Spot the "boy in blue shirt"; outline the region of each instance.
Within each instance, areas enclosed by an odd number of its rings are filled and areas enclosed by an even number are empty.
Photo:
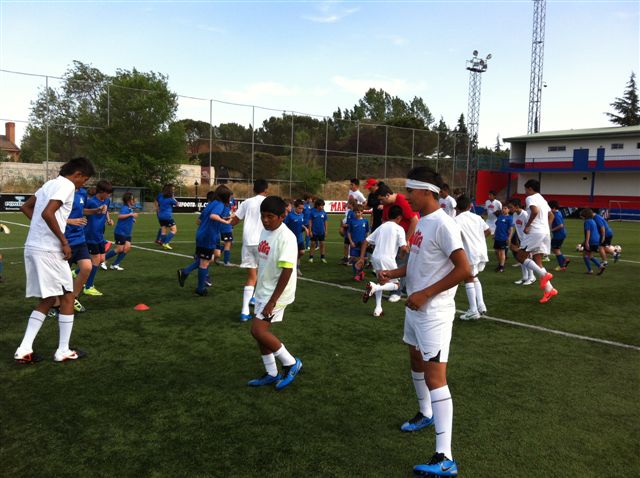
[[[612,245],[613,232],[608,223],[600,214],[595,213],[593,218],[598,228],[600,235],[600,243],[599,252],[605,268],[608,264],[607,257],[607,253],[614,254],[614,262],[617,262],[619,258],[619,253]]]
[[[120,210],[116,226],[114,230],[114,234],[116,247],[109,250],[105,257],[106,261],[117,255],[116,259],[110,267],[110,269],[120,271],[124,270],[120,265],[124,258],[131,248],[132,228],[139,214],[133,211],[135,200],[131,192],[126,192],[123,196],[123,204]]]
[[[364,279],[364,270],[356,268],[356,263],[361,259],[361,248],[370,230],[368,219],[363,218],[364,206],[357,204],[353,206],[353,211],[354,217],[349,221],[347,231],[347,237],[350,246],[349,255],[353,270],[355,280],[360,281]]]
[[[339,234],[344,238],[344,244],[343,257],[340,262],[341,265],[349,265],[349,255],[350,243],[348,237],[348,231],[351,220],[355,218],[354,208],[357,204],[356,198],[350,196],[348,200],[346,205],[345,216],[342,220],[339,230]]]
[[[87,200],[86,205],[88,209],[102,209],[104,213],[92,215],[87,218],[87,224],[85,230],[85,236],[92,262],[92,268],[84,288],[83,293],[87,295],[98,296],[104,295],[96,289],[94,285],[95,276],[100,265],[105,259],[105,241],[104,236],[105,224],[114,225],[109,215],[110,198],[112,191],[112,186],[110,182],[103,180],[96,183],[96,195]]]
[[[171,250],[172,248],[169,244],[177,231],[177,227],[173,215],[173,207],[178,205],[177,201],[174,197],[174,187],[170,184],[165,184],[161,192],[156,198],[154,204],[160,226],[155,242],[160,245],[166,250]]]
[[[304,232],[309,236],[308,230],[305,224],[304,214],[304,201],[298,199],[293,202],[293,209],[289,212],[284,221],[285,225],[292,231],[296,238],[298,249],[298,262],[297,275],[302,276],[300,269],[300,262],[301,258],[304,254],[305,248],[303,233]]]
[[[599,230],[594,218],[594,212],[589,208],[585,208],[580,213],[580,217],[584,218],[584,232],[583,255],[583,259],[587,270],[587,274],[593,274],[590,262],[591,262],[599,268],[598,275],[601,275],[606,269],[605,265],[600,263],[593,255],[593,253],[599,251],[601,239]]]
[[[219,249],[221,249],[223,254],[223,263],[226,267],[229,265],[231,249],[233,242],[233,226],[230,224],[222,223],[220,226],[220,242]],[[232,194],[229,203],[224,208],[222,217],[230,220],[232,212],[236,210],[236,201]]]
[[[312,196],[308,194],[303,195],[304,205],[303,215],[304,219],[304,224],[308,225],[309,223],[311,212],[313,208],[314,201]],[[310,231],[307,227],[305,234],[305,249],[310,249]]]
[[[564,225],[564,220],[557,201],[549,201],[549,206],[554,217],[551,227],[551,247],[552,251],[556,257],[558,265],[555,269],[557,271],[565,271],[570,261],[562,254],[561,247],[566,237],[566,229]]]
[[[309,262],[313,264],[314,260],[313,256],[317,243],[319,246],[322,263],[327,263],[325,256],[325,242],[327,227],[327,214],[324,210],[325,201],[319,198],[314,201],[314,208],[311,212],[308,227],[311,232],[311,237],[312,241],[309,256]]]
[[[194,262],[183,269],[178,269],[177,274],[180,287],[184,287],[185,281],[189,274],[197,268],[198,270],[198,284],[195,293],[201,296],[206,296],[208,292],[206,288],[206,284],[208,273],[208,268],[217,246],[220,236],[220,224],[230,224],[232,220],[223,218],[224,207],[229,203],[231,195],[231,191],[228,187],[221,185],[216,189],[214,199],[208,203],[201,213],[198,222],[198,228],[196,232],[196,249],[194,257]]]
[[[513,226],[512,218],[509,213],[509,209],[507,205],[504,205],[501,210],[500,214],[496,216],[494,239],[494,248],[498,262],[498,266],[495,271],[497,272],[503,273],[506,259],[506,251],[508,247],[507,243],[510,236],[511,229]]]

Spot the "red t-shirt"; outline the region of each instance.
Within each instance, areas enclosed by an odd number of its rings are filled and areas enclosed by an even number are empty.
[[[409,226],[413,217],[419,217],[417,213],[411,209],[411,207],[403,194],[398,193],[396,196],[396,200],[394,204],[388,205],[383,206],[382,222],[386,222],[388,218],[389,209],[394,205],[400,206],[402,210],[402,215],[403,217],[399,225],[405,230],[405,233],[408,232]]]

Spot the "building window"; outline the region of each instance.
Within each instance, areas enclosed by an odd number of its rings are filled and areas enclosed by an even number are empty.
[[[640,149],[640,142],[638,143],[637,144],[637,149]]]
[[[611,144],[611,150],[615,150],[619,149],[619,150],[623,149],[623,143],[615,143]]]
[[[566,146],[549,146],[548,148],[548,152],[555,152],[562,151],[566,151]]]

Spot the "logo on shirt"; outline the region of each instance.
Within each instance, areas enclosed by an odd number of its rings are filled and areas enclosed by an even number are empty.
[[[258,252],[261,253],[266,254],[264,255],[268,256],[270,249],[269,243],[265,240],[263,240],[258,246]]]
[[[421,232],[417,230],[414,234],[410,239],[410,243],[413,247],[414,245],[418,248],[420,248],[423,240],[423,236]]]

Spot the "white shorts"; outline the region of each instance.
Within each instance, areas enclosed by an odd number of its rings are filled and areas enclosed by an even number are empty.
[[[448,358],[452,333],[453,321],[455,317],[455,303],[451,307],[443,308],[439,310],[437,314],[432,313],[428,315],[423,311],[416,311],[406,308],[405,313],[404,332],[403,341],[409,345],[414,346],[416,350],[420,351],[424,361],[429,361],[438,356],[438,362],[447,362]]]
[[[276,305],[273,310],[271,318],[269,321],[271,323],[282,322],[285,308],[286,308],[286,305]],[[265,318],[262,314],[262,311],[266,305],[266,303],[256,301],[254,308],[255,317],[261,320],[265,320]]]
[[[521,242],[520,247],[525,250],[531,254],[540,254],[549,255],[551,248],[551,239],[549,234],[543,233],[531,233],[529,234],[524,234],[524,238]]]
[[[394,257],[388,258],[390,257],[382,257],[380,258],[372,256],[371,261],[374,270],[377,272],[384,270],[393,270],[398,268],[396,261]],[[392,279],[390,282],[398,283],[400,281],[397,279]]]
[[[491,222],[487,221],[486,223],[489,228],[492,235],[496,234],[495,233],[496,225],[495,221],[493,222]]]
[[[486,262],[481,262],[477,264],[471,264],[472,276],[476,276],[485,269],[486,265]]]
[[[68,262],[63,257],[62,252],[54,252],[35,250],[25,246],[24,255],[26,278],[26,297],[35,297],[44,298],[60,296],[67,292],[73,292],[73,280]]]
[[[257,245],[253,246],[249,246],[243,244],[241,252],[241,262],[240,267],[245,268],[258,268],[259,258],[258,249]]]

